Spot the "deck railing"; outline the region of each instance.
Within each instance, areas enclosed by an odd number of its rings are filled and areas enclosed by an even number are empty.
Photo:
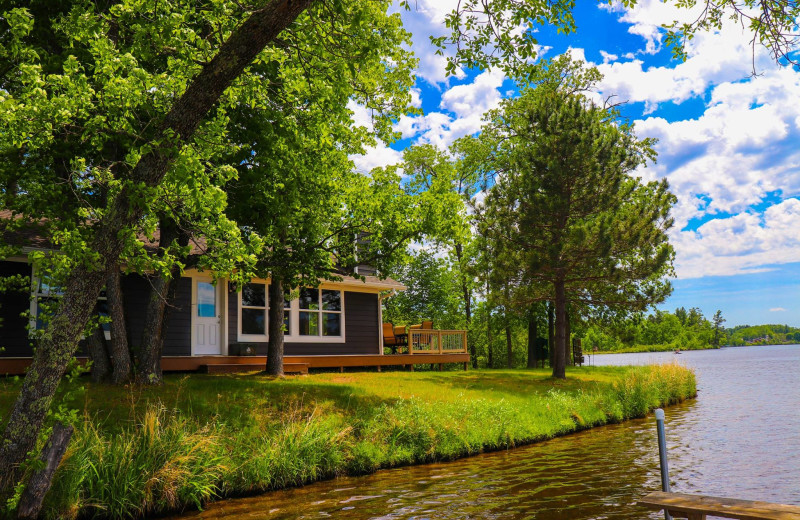
[[[443,330],[421,329],[410,329],[408,338],[410,354],[455,353],[467,353],[467,332],[462,330]]]

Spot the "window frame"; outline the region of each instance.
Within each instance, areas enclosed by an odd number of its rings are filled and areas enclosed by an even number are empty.
[[[321,302],[322,290],[330,290],[340,292],[340,311],[333,311],[300,309],[300,298],[290,300],[289,305],[284,307],[285,312],[289,312],[289,327],[284,333],[284,343],[312,344],[317,343],[346,343],[345,310],[346,301],[344,288],[327,284],[323,284],[315,289]],[[321,317],[318,321],[318,329],[321,334],[316,336],[306,335],[300,335],[300,312],[315,312],[319,314],[328,313],[335,313],[340,315],[340,336],[323,336]],[[242,291],[237,291],[237,342],[266,343],[269,339],[269,327],[268,323],[269,317],[269,299],[268,295],[270,280],[256,279],[251,279],[249,283],[256,283],[265,285],[265,290],[267,295],[265,311],[265,333],[262,335],[242,334]]]
[[[249,284],[259,284],[264,286],[265,294],[265,303],[264,307],[256,306],[247,306],[243,305],[243,290],[238,291],[237,296],[238,314],[237,338],[239,342],[263,342],[268,340],[269,318],[268,310],[269,308],[269,285],[266,281],[258,280],[250,280]],[[243,309],[263,309],[264,313],[264,334],[246,334],[242,332],[243,320]]]
[[[45,329],[39,327],[39,323],[38,316],[40,299],[59,299],[63,297],[63,288],[59,287],[57,291],[52,291],[52,287],[46,293],[40,291],[42,279],[38,274],[34,267],[31,272],[30,303],[30,311],[28,333],[29,338],[36,339],[38,332]],[[110,325],[105,322],[102,326],[104,336],[106,341],[110,341],[111,337]],[[98,296],[97,300],[107,302],[107,295],[104,287]],[[86,339],[83,335],[81,339]]]
[[[341,289],[325,287],[320,286],[316,288],[304,288],[311,290],[316,290],[317,296],[318,309],[304,309],[300,308],[300,301],[297,299],[298,336],[302,338],[313,338],[316,342],[324,339],[326,340],[321,342],[328,342],[332,339],[338,340],[344,337],[344,293]],[[299,334],[299,327],[300,313],[313,313],[317,315],[317,335],[303,335]],[[323,314],[339,314],[339,320],[340,334],[335,336],[325,336],[323,333]],[[337,311],[327,310],[323,309],[322,292],[323,290],[339,292],[340,309]]]

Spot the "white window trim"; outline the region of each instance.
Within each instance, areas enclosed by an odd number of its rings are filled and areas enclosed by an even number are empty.
[[[319,302],[321,307],[321,290],[327,290],[338,291],[340,294],[340,301],[341,307],[340,311],[327,311],[321,308],[317,310],[309,309],[300,309],[300,303],[299,298],[292,300],[292,317],[290,323],[296,332],[290,341],[287,337],[287,342],[308,343],[345,343],[345,294],[342,288],[326,286],[317,287]],[[318,320],[318,329],[321,335],[299,335],[299,318],[300,312],[310,312],[317,313],[320,317]],[[322,325],[321,314],[327,313],[340,314],[340,336],[324,336],[321,334],[322,330]]]
[[[341,311],[326,311],[321,309],[318,311],[310,310],[318,313],[333,312],[340,314],[340,336],[319,336],[299,335],[299,318],[300,312],[308,312],[309,310],[300,308],[299,298],[291,299],[289,307],[290,325],[289,330],[285,332],[284,343],[327,343],[340,344],[346,342],[345,309],[345,290],[338,286],[323,284],[316,290],[334,290],[340,292]],[[252,279],[250,283],[259,283],[267,285],[267,315],[265,319],[265,335],[242,334],[242,304],[241,291],[236,293],[238,314],[237,319],[237,341],[241,343],[264,343],[268,341],[268,289],[270,281],[261,279]]]
[[[236,296],[237,300],[237,342],[254,342],[256,343],[268,341],[269,317],[269,283],[264,280],[258,280],[254,279],[247,283],[263,284],[265,288],[265,300],[264,315],[265,330],[264,334],[246,334],[242,333],[242,312],[243,308],[254,308],[242,305],[242,291],[238,291]]]
[[[30,308],[29,327],[28,332],[29,338],[34,338],[37,331],[39,330],[37,326],[38,310],[38,303],[40,298],[62,298],[64,294],[45,294],[39,292],[41,278],[36,273],[36,269],[32,267],[31,276],[30,299]],[[104,336],[106,341],[110,341],[111,337],[111,331],[103,329]],[[107,296],[102,295],[98,295],[97,300],[107,301]],[[81,339],[86,339],[82,334]]]

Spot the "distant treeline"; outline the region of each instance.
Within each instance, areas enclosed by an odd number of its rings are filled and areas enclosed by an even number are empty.
[[[743,325],[737,326],[731,329],[726,329],[727,338],[727,344],[739,346],[744,345],[756,345],[789,344],[800,343],[800,328],[777,324],[767,324],[763,325]]]
[[[773,324],[752,326],[743,324],[729,329],[722,326],[725,320],[719,310],[709,321],[698,307],[687,310],[683,307],[678,307],[674,313],[666,311],[658,311],[646,316],[636,316],[606,324],[595,324],[587,327],[583,336],[584,348],[590,350],[621,352],[632,351],[684,350],[705,349],[728,345],[738,346],[800,343],[800,328]]]

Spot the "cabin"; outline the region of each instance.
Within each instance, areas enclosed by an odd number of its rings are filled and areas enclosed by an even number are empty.
[[[324,282],[315,288],[300,288],[298,297],[285,302],[285,344],[284,361],[287,372],[306,372],[310,368],[379,367],[391,365],[413,366],[417,364],[468,363],[466,336],[462,331],[451,331],[446,342],[441,341],[442,331],[437,331],[440,343],[448,348],[423,349],[420,343],[396,354],[385,353],[382,332],[382,298],[406,287],[391,279],[382,279],[367,266],[361,266],[357,277],[346,277],[336,282]],[[238,290],[224,278],[214,281],[212,274],[198,269],[187,269],[179,280],[174,304],[169,313],[164,338],[162,368],[166,371],[202,371],[217,372],[256,369],[265,365],[268,336],[268,279],[253,279]],[[30,281],[30,291],[0,291],[0,375],[22,373],[30,363],[34,345],[30,331],[41,326],[42,303],[59,297],[59,289],[39,278],[25,255],[0,260],[0,278],[19,274]],[[144,324],[144,314],[151,287],[147,278],[139,274],[122,275],[122,286],[129,346],[135,347],[140,341]],[[28,231],[22,251],[24,255],[33,250],[50,250],[47,243],[34,232]],[[106,296],[101,292],[98,303],[101,309]]]

